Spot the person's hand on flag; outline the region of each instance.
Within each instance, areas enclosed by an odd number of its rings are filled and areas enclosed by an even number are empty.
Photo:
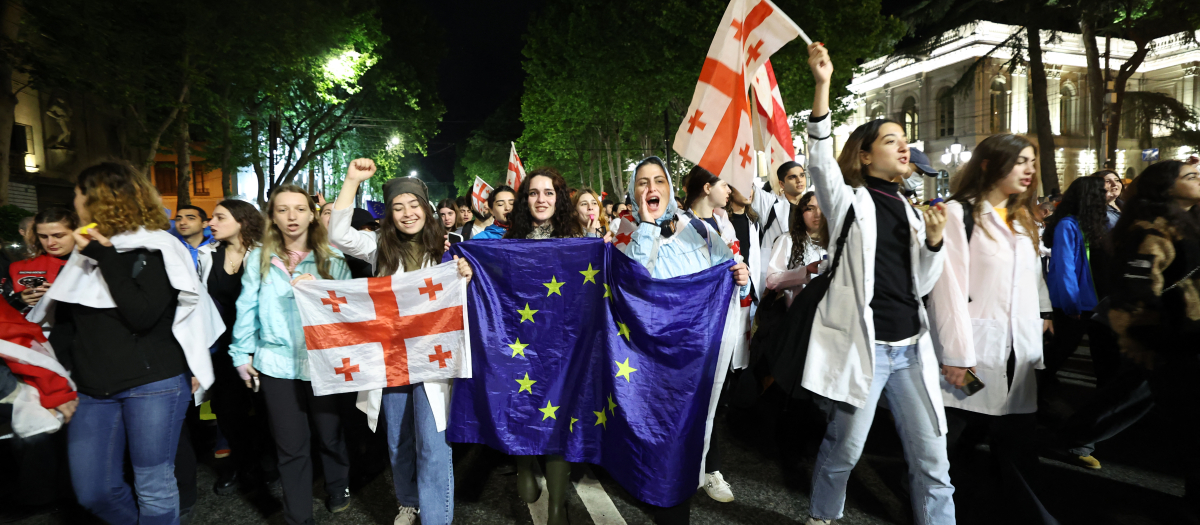
[[[372,159],[364,158],[360,158],[354,160],[349,163],[346,178],[347,182],[360,183],[368,179],[376,173],[377,167]]]
[[[291,285],[294,286],[298,283],[302,281],[315,280],[315,278],[312,274],[307,273],[297,276],[291,281]]]
[[[739,286],[745,286],[748,282],[748,268],[745,263],[739,262],[739,263],[731,267],[730,270],[733,275],[735,283]]]
[[[473,270],[465,258],[461,258],[457,256],[453,256],[453,258],[456,262],[458,275],[469,282],[473,274]]]
[[[88,228],[86,234],[81,234],[79,230],[75,230],[71,233],[75,239],[77,250],[82,251],[93,239],[102,245],[110,248],[112,245],[111,241],[105,236],[100,233],[95,227],[91,228]]]
[[[833,72],[833,67],[827,50],[819,41],[808,46],[808,62],[813,73],[816,84],[820,85],[829,83]]]
[[[54,412],[56,412],[62,416],[62,423],[65,424],[69,423],[78,405],[78,397],[51,409]]]

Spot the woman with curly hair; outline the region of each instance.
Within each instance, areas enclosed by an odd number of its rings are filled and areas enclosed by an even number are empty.
[[[179,494],[174,473],[177,444],[191,393],[214,382],[209,350],[223,328],[216,309],[195,272],[190,253],[167,231],[168,221],[156,191],[132,166],[122,162],[102,162],[80,172],[75,189],[75,210],[84,227],[72,233],[80,255],[69,260],[54,285],[29,316],[35,323],[53,314],[54,326],[50,341],[79,389],[79,404],[68,430],[68,452],[72,483],[80,504],[108,523],[174,524],[179,520]],[[125,482],[126,453],[133,468],[133,488]]]
[[[1091,261],[1105,246],[1107,209],[1105,180],[1095,177],[1081,177],[1070,183],[1053,215],[1046,219],[1043,242],[1051,251],[1046,280],[1053,310],[1054,341],[1046,358],[1045,386],[1052,387],[1056,381],[1055,375],[1067,358],[1075,352],[1084,334],[1088,332],[1089,321],[1098,302]]]
[[[283,488],[285,520],[290,525],[312,521],[313,476],[310,435],[316,434],[320,446],[328,509],[332,513],[342,512],[349,504],[349,459],[339,417],[340,394],[315,396],[310,382],[304,333],[292,288],[300,280],[328,279],[343,280],[352,276],[341,253],[332,247],[326,230],[318,218],[312,197],[301,186],[286,184],[273,190],[266,206],[269,223],[260,246],[249,250],[243,261],[242,289],[236,302],[237,317],[232,329],[233,340],[228,353],[246,387],[262,390],[270,426],[275,440]]]
[[[793,214],[790,214],[789,234],[779,236],[775,242],[768,265],[766,284],[767,288],[773,290],[782,290],[788,307],[812,276],[817,274],[818,266],[826,254],[824,236],[821,231],[821,212],[814,192],[808,192],[802,196]]]
[[[510,215],[510,227],[504,239],[537,239],[583,237],[584,233],[577,218],[575,208],[571,206],[566,182],[560,173],[552,168],[538,168],[528,174],[518,190],[514,208]]]

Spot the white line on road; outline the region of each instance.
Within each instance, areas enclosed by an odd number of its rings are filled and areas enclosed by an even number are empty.
[[[582,468],[583,476],[573,485],[588,511],[595,525],[627,525],[625,521],[600,483],[595,477],[589,467],[581,464],[576,468]]]

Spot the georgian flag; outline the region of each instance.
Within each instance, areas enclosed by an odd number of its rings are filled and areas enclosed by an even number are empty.
[[[768,59],[756,73],[752,86],[757,110],[755,115],[755,149],[766,153],[769,160],[769,173],[776,173],[779,166],[784,163],[795,159],[796,152],[791,131],[778,85],[771,64]]]
[[[515,149],[515,143],[510,142],[511,146],[510,155],[508,162],[508,168],[506,180],[506,184],[515,190],[519,190],[521,184],[525,177],[526,173],[520,158]]]
[[[446,263],[388,277],[346,280],[325,280],[303,281],[295,286],[295,294],[304,329],[310,378],[315,395],[362,391],[454,378],[471,377],[471,358],[465,301],[466,281],[458,276],[456,262]]]
[[[748,91],[753,74],[776,50],[803,33],[801,29],[769,0],[731,0],[717,30],[705,60],[693,98],[676,135],[673,147],[680,155],[724,179],[745,195],[750,195],[754,168],[754,154]]]
[[[488,216],[490,212],[487,206],[487,200],[493,189],[490,185],[477,176],[472,188],[471,197],[472,207],[479,216],[484,217]]]

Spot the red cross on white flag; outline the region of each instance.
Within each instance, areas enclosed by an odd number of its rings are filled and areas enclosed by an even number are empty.
[[[452,261],[441,265],[387,277],[338,281],[328,280],[305,281],[295,286],[295,294],[304,327],[309,373],[315,395],[360,391],[471,376],[469,337],[465,307],[466,286]]]
[[[799,27],[769,0],[731,0],[718,27],[704,63],[692,101],[675,137],[673,149],[683,157],[718,175],[735,187],[744,195],[751,195],[751,183],[754,173],[750,106],[747,94],[753,74],[776,50],[803,33]]]
[[[515,149],[515,143],[511,143],[510,156],[508,160],[508,168],[506,180],[506,184],[515,190],[519,190],[521,184],[525,177],[525,170],[520,158]]]
[[[796,152],[789,123],[784,109],[781,94],[771,64],[768,60],[756,73],[752,86],[757,109],[754,120],[756,125],[754,136],[756,149],[766,152],[770,163],[768,173],[776,173],[779,166],[785,162],[794,160]]]
[[[479,216],[485,217],[491,213],[487,206],[487,200],[493,188],[477,176],[472,188],[471,195],[471,199],[472,207]]]

